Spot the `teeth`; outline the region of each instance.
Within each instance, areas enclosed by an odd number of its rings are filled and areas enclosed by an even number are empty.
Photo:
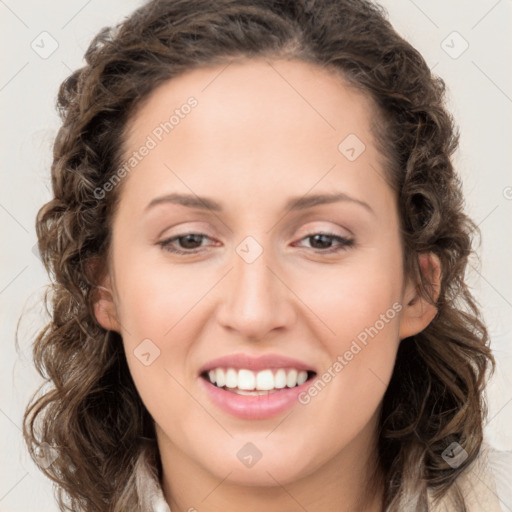
[[[238,384],[236,387],[241,390],[254,390],[256,386],[255,385],[255,377],[253,372],[245,369],[241,369],[238,373]],[[259,387],[258,387],[258,389],[264,389]]]
[[[226,381],[225,386],[229,388],[234,388],[238,387],[238,375],[235,369],[229,368],[226,373]]]
[[[274,378],[275,384],[275,388],[280,389],[284,388],[286,385],[287,380],[286,373],[284,369],[279,369],[276,373]],[[307,373],[306,375],[306,380],[307,378]]]
[[[307,379],[307,371],[292,369],[287,370],[283,369],[273,370],[267,369],[257,372],[245,369],[236,370],[232,368],[225,369],[221,368],[217,368],[209,371],[208,376],[210,382],[218,387],[225,387],[232,389],[241,390],[240,394],[264,394],[275,389],[290,388],[303,384]],[[246,393],[252,391],[260,391],[264,393]]]
[[[276,390],[262,391],[255,390],[249,391],[242,390],[238,389],[231,389],[230,391],[240,395],[258,396],[263,395],[267,395],[276,392]]]
[[[264,370],[257,373],[256,380],[256,390],[269,390],[274,388],[274,378],[273,374],[271,370]]]
[[[225,385],[225,373],[223,369],[218,369],[213,371],[215,371],[215,380],[211,383],[217,383],[215,384],[219,387],[224,387]]]
[[[289,388],[296,386],[298,373],[296,370],[293,369],[289,371],[287,375],[287,383],[286,383]]]
[[[298,373],[297,380],[297,385],[300,385],[304,383],[307,379],[307,372],[303,371],[302,371]]]

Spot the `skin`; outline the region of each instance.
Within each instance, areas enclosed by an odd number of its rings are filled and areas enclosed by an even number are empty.
[[[380,405],[391,375],[400,340],[424,330],[437,311],[418,294],[418,285],[403,276],[398,213],[395,194],[383,178],[385,158],[378,152],[370,126],[377,112],[369,97],[350,87],[339,77],[305,62],[251,60],[195,70],[164,83],[155,90],[131,119],[124,146],[127,157],[144,143],[149,134],[192,95],[199,103],[123,180],[119,205],[112,222],[113,235],[108,273],[94,311],[101,326],[121,333],[130,370],[142,400],[154,419],[163,467],[163,490],[172,511],[275,511],[382,511],[382,490],[374,457]],[[211,359],[234,353],[287,355],[309,363],[322,375],[365,328],[371,326],[397,302],[402,308],[308,405],[295,404],[290,412],[269,419],[247,421],[218,410],[200,386],[198,368]],[[288,197],[339,191],[366,203],[370,209],[350,201],[319,205],[295,213],[283,210]],[[144,210],[153,199],[172,192],[185,193],[214,199],[223,205],[222,213],[166,203]],[[196,242],[197,254],[183,256],[166,252],[158,242],[187,233],[207,234]],[[355,161],[349,161],[337,148],[348,134],[356,134],[367,148]],[[264,253],[249,264],[235,250],[248,235],[254,237]],[[151,339],[161,354],[147,367],[133,353],[143,339]],[[324,251],[340,245],[335,237],[319,243],[306,236],[325,231],[354,240],[354,244],[330,255]],[[432,255],[420,255],[422,270],[437,288],[440,277],[439,261]],[[248,469],[235,455],[249,441],[263,454],[254,466]],[[172,246],[186,250],[186,241],[175,240]],[[377,483],[367,484],[371,472],[377,471]]]

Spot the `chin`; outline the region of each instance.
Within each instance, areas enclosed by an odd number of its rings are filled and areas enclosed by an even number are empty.
[[[221,481],[229,474],[226,480],[235,485],[252,486],[275,486],[277,481],[281,486],[308,476],[320,464],[315,464],[311,452],[311,446],[307,451],[301,446],[283,447],[269,441],[250,441],[250,436],[243,439],[237,438],[227,447],[220,447],[218,454],[209,452],[215,457],[204,460],[197,460],[199,464]],[[234,454],[227,457],[225,453]]]

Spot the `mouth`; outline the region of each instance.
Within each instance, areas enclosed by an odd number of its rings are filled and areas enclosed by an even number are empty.
[[[266,419],[280,415],[295,406],[298,402],[298,395],[308,387],[317,374],[315,370],[299,360],[276,354],[268,354],[258,357],[253,357],[247,354],[235,354],[228,356],[222,357],[208,363],[199,370],[199,379],[206,396],[210,403],[224,412],[241,419],[250,420]]]
[[[316,372],[309,370],[303,370],[295,368],[282,368],[274,369],[268,368],[256,372],[252,370],[244,368],[239,369],[222,367],[218,367],[203,372],[200,376],[206,381],[219,389],[240,395],[249,396],[261,396],[281,392],[288,389],[298,387],[311,380],[316,376]]]

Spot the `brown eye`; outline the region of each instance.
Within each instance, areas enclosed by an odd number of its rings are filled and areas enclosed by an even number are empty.
[[[158,243],[166,251],[177,254],[193,254],[198,251],[196,250],[201,248],[201,243],[204,238],[210,238],[206,235],[197,233],[187,233],[170,238]],[[180,247],[175,247],[177,242]]]
[[[200,233],[187,233],[167,239],[158,243],[165,251],[180,255],[194,254],[201,250],[203,240],[211,237]],[[308,240],[312,249],[325,254],[340,252],[354,245],[354,239],[349,239],[342,236],[330,233],[312,233],[301,240]],[[333,245],[336,240],[337,244]]]
[[[312,249],[318,250],[323,253],[332,253],[341,251],[354,245],[354,239],[350,239],[331,233],[316,233],[305,236],[302,240],[309,240]],[[332,245],[334,240],[338,240],[338,245],[334,246]]]

